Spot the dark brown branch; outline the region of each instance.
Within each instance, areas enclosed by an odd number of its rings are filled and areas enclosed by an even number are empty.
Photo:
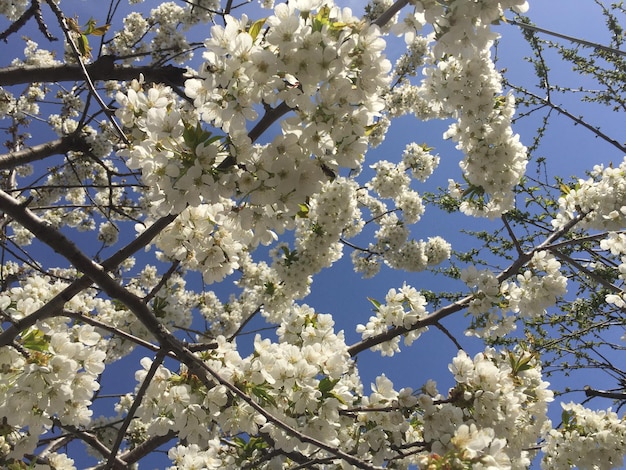
[[[36,10],[39,6],[37,1],[33,1],[28,9],[4,31],[0,35],[0,40],[7,42],[7,38],[12,34],[16,33],[27,23],[30,18],[34,16]]]
[[[54,37],[50,32],[46,23],[43,17],[42,12],[40,7],[41,3],[41,0],[33,0],[33,4],[37,4],[37,8],[35,9],[34,16],[40,31],[50,42],[58,41],[58,38]]]
[[[590,397],[600,397],[613,399],[618,400],[626,400],[626,393],[622,392],[617,392],[597,390],[593,389],[588,385],[584,387],[585,396]]]
[[[133,79],[138,79],[142,73],[146,82],[161,83],[176,86],[184,86],[186,69],[169,65],[156,67],[152,65],[140,66],[115,65],[113,56],[103,56],[91,64],[85,66],[87,72],[93,81],[103,81],[110,80],[129,81]],[[84,77],[82,70],[79,65],[63,65],[47,67],[33,66],[11,66],[0,69],[0,86],[8,86],[38,82],[42,83],[83,81]]]
[[[102,330],[107,331],[116,336],[118,336],[128,341],[136,344],[154,352],[156,352],[161,348],[136,336],[134,336],[117,328],[111,326],[85,314],[65,310],[59,313],[67,317],[72,318],[80,322],[88,324]]]
[[[172,439],[176,437],[177,433],[173,431],[169,431],[167,434],[160,436],[155,436],[150,438],[146,441],[131,450],[121,454],[119,457],[129,465],[138,461]],[[105,467],[102,465],[95,468],[101,470]]]
[[[42,160],[53,155],[62,154],[72,151],[88,152],[90,148],[86,141],[76,134],[71,134],[61,138],[42,144],[27,148],[23,150],[0,155],[0,170],[7,170],[36,161]]]
[[[459,351],[464,349],[463,348],[459,342],[449,330],[440,323],[438,321],[435,325],[436,328],[440,330],[443,334],[449,338],[457,348]]]
[[[285,102],[281,102],[276,108],[272,108],[268,109],[264,115],[257,123],[248,135],[252,142],[254,142],[275,122],[281,117],[291,110],[291,109]]]
[[[176,271],[180,265],[180,261],[176,260],[172,264],[166,273],[162,277],[157,284],[143,299],[144,303],[147,303],[155,297],[158,293],[165,285],[167,282]]]
[[[84,276],[75,281],[54,297],[38,310],[16,322],[0,334],[0,347],[8,345],[12,343],[20,332],[23,331],[42,319],[61,314],[63,308],[66,302],[70,300],[76,295],[91,285],[93,280],[88,276]],[[131,242],[102,263],[102,268],[108,271],[113,269],[123,261],[140,249],[146,246],[160,232],[176,218],[171,214],[158,220]],[[0,207],[4,208],[4,204],[0,203]],[[4,198],[9,197],[3,193]],[[47,230],[54,230],[51,227]],[[66,241],[71,244],[70,240]]]
[[[95,283],[108,295],[124,304],[158,341],[164,350],[172,352],[195,373],[204,375],[202,362],[179,340],[168,331],[142,299],[125,288],[109,275],[105,266],[100,265],[82,253],[76,245],[63,234],[3,191],[0,191],[0,210],[27,229],[41,242],[45,244],[64,257],[81,273]]]
[[[399,12],[402,8],[409,4],[409,0],[398,0],[382,14],[372,24],[379,26],[383,26],[392,19],[395,14]]]
[[[508,233],[519,255],[523,255],[524,252],[507,219],[507,215],[505,213],[501,218]]]
[[[525,29],[557,37],[575,43],[587,46],[599,50],[613,54],[624,56],[626,56],[626,51],[624,51],[589,41],[542,28],[526,23],[510,19],[505,20],[510,24]]]
[[[348,351],[351,357],[353,357],[362,352],[370,348],[388,341],[396,337],[407,333],[414,330],[438,324],[440,320],[448,316],[465,308],[473,298],[473,295],[469,295],[451,304],[445,306],[434,312],[423,319],[418,321],[409,328],[403,327],[397,327],[391,328],[383,333],[367,338],[349,347]]]
[[[12,34],[16,33],[23,27],[24,27],[30,18],[34,17],[42,34],[50,41],[54,41],[58,40],[48,30],[47,26],[44,21],[41,12],[40,0],[32,0],[31,5],[27,10],[4,31],[0,35],[0,39],[6,42],[8,37]]]
[[[137,393],[125,419],[117,433],[115,441],[112,447],[106,464],[104,469],[114,469],[117,458],[117,453],[123,441],[126,431],[130,425],[153,379],[166,356],[167,352],[165,349],[160,349],[157,353]]]
[[[83,431],[73,427],[67,426],[63,426],[63,429],[69,432],[73,436],[78,438],[97,452],[106,457],[110,455],[110,452],[106,445],[99,440],[96,436],[89,432]],[[114,457],[111,468],[115,470],[122,470],[128,467],[126,462],[124,460]]]
[[[473,295],[469,295],[451,304],[445,306],[418,321],[408,328],[402,327],[397,327],[391,328],[380,334],[365,339],[349,347],[348,352],[352,358],[361,352],[370,348],[388,341],[396,337],[427,326],[437,325],[440,320],[465,308],[473,298]],[[500,273],[497,277],[498,282],[501,283],[515,274],[529,261],[535,253],[544,250],[549,249],[552,244],[563,236],[587,215],[587,213],[582,213],[568,222],[560,229],[555,231],[542,243],[530,251],[519,256],[507,269]]]

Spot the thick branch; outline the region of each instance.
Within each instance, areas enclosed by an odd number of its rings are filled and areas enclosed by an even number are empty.
[[[381,16],[376,19],[373,23],[378,26],[383,26],[392,19],[395,14],[399,12],[402,8],[409,4],[409,0],[398,0],[384,12]]]
[[[37,1],[33,1],[28,9],[4,31],[0,35],[0,40],[1,40],[6,42],[8,37],[12,34],[16,33],[27,23],[30,18],[34,16],[35,12],[39,9],[39,5]]]
[[[0,347],[8,345],[14,341],[18,334],[42,319],[61,314],[63,310],[64,305],[76,295],[91,285],[94,280],[88,275],[76,280],[38,310],[16,322],[0,334]],[[134,253],[148,244],[160,232],[176,218],[172,214],[158,220],[131,242],[102,263],[101,268],[106,271],[112,270]],[[5,203],[12,199],[4,193],[0,193],[0,207],[5,212],[9,213],[5,208]],[[54,242],[56,247],[50,245],[55,251],[63,253],[63,249],[57,244],[60,242]],[[50,227],[46,227],[46,231],[56,231]],[[73,246],[72,242],[66,239],[65,243]],[[44,226],[46,222],[40,221]]]
[[[110,451],[94,434],[71,427],[63,427],[66,429],[73,435],[77,437],[96,451],[104,456],[109,456]],[[110,468],[117,470],[121,470],[128,467],[127,462],[119,458],[114,458],[111,462]]]
[[[409,328],[401,327],[394,327],[380,334],[365,339],[351,346],[348,350],[351,357],[353,357],[365,350],[388,341],[396,337],[427,326],[435,325],[442,319],[465,308],[469,302],[473,299],[473,295],[469,295],[453,303],[443,307],[422,319],[418,321]],[[501,283],[518,272],[520,268],[528,262],[536,252],[549,249],[552,244],[567,233],[581,220],[588,214],[583,213],[572,219],[560,229],[555,231],[542,243],[530,251],[522,254],[505,270],[497,276],[498,283]]]
[[[598,390],[593,389],[589,386],[585,386],[584,389],[585,395],[588,397],[600,397],[613,399],[620,400],[626,400],[626,393],[621,392],[617,392]]]
[[[176,86],[184,86],[186,69],[169,65],[157,67],[153,65],[143,66],[137,66],[115,65],[113,56],[103,56],[93,63],[86,66],[86,70],[93,81],[117,80],[126,81],[139,78],[140,73],[144,76],[146,82],[163,83]],[[44,83],[72,81],[84,81],[83,71],[79,65],[69,65],[68,64],[50,67],[30,66],[13,66],[0,68],[0,86],[7,86],[39,82]]]
[[[264,116],[258,121],[254,127],[249,133],[248,135],[252,142],[254,142],[275,122],[281,117],[291,110],[291,109],[284,101],[274,108],[267,110]]]
[[[18,166],[41,160],[53,155],[64,154],[70,151],[76,151],[87,152],[91,149],[85,140],[74,134],[70,134],[61,138],[42,144],[27,148],[23,150],[0,155],[0,170],[5,170],[12,169]]]
[[[162,436],[153,436],[146,441],[130,450],[119,455],[119,457],[129,465],[138,461],[172,439],[176,437],[177,433],[173,431],[169,431],[168,433]],[[105,468],[102,466],[95,467],[99,469]]]

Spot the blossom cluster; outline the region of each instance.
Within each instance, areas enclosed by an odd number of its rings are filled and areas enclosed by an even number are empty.
[[[155,8],[151,9],[148,15],[144,15],[138,12],[131,12],[123,19],[123,28],[115,34],[111,42],[107,45],[105,52],[116,56],[128,63],[139,60],[146,55],[151,55],[154,62],[161,60],[166,56],[171,56],[172,51],[179,52],[173,57],[176,62],[182,63],[192,58],[192,54],[189,42],[188,32],[190,27],[199,23],[206,23],[213,18],[213,12],[217,11],[220,3],[216,0],[195,0],[181,5],[171,1],[161,3]]]
[[[392,327],[410,328],[417,322],[427,316],[426,305],[426,299],[412,287],[405,285],[398,290],[390,289],[386,295],[384,305],[370,298],[373,304],[376,315],[371,317],[366,325],[357,325],[356,331],[361,334],[363,339],[382,334]],[[375,351],[379,350],[383,356],[391,356],[400,351],[399,344],[401,338],[397,336],[391,340],[370,348]],[[415,329],[404,335],[404,344],[409,347],[427,328]]]
[[[6,17],[10,20],[17,20],[24,12],[28,8],[29,4],[28,0],[15,0],[10,2],[3,2],[0,6],[0,14]]]
[[[90,407],[93,395],[100,387],[98,379],[105,366],[107,341],[92,326],[84,324],[72,324],[66,317],[55,317],[41,322],[22,333],[18,346],[0,348],[0,413],[4,418],[4,424],[13,431],[2,436],[2,459],[20,458],[34,450],[41,435],[50,430],[56,422],[77,427],[90,425],[92,411]],[[41,307],[67,285],[43,276],[33,276],[25,279],[22,285],[0,295],[0,308],[14,319],[23,318]],[[72,312],[82,312],[89,307],[89,295],[83,294],[67,303],[66,310]]]
[[[560,272],[561,265],[552,254],[546,251],[537,251],[533,256],[528,265],[529,269],[525,270],[522,274],[517,275],[516,282],[504,282],[501,287],[501,291],[508,302],[508,309],[525,317],[536,317],[544,314],[546,308],[555,304],[557,298],[565,294],[567,289],[567,278]]]
[[[347,423],[351,421],[349,417],[340,418],[339,411],[355,401],[355,387],[361,386],[357,376],[350,373],[351,367],[343,334],[334,332],[332,318],[328,315],[318,314],[304,305],[295,309],[285,318],[277,332],[278,343],[256,336],[253,355],[241,358],[235,344],[220,336],[217,349],[204,355],[203,360],[220,376],[254,398],[276,417],[310,436],[335,445],[345,442],[351,432],[349,427],[328,425],[342,419]],[[252,408],[249,403],[232,394],[224,385],[217,383],[208,387],[183,369],[176,375],[161,365],[150,384],[137,415],[145,423],[150,423],[146,431],[147,435],[161,435],[172,429],[180,431],[187,444],[169,453],[177,468],[188,468],[181,456],[209,451],[214,463],[234,468],[238,450],[236,446],[228,446],[216,438],[218,431],[234,437],[242,431],[252,436],[261,431],[270,435],[278,447],[288,452],[314,453],[316,449],[299,441]],[[151,365],[151,360],[144,359],[136,378],[140,384]],[[118,405],[119,412],[124,413],[132,402],[132,395],[123,398]],[[272,462],[276,465],[285,458],[278,455]]]
[[[513,330],[515,327],[514,323],[516,319],[514,316],[506,316],[506,312],[498,307],[502,299],[500,288],[500,284],[496,276],[491,270],[485,269],[479,270],[474,266],[470,266],[461,272],[460,278],[470,289],[472,296],[467,309],[469,314],[473,315],[473,321],[471,326],[466,332],[466,334],[481,337],[498,337],[503,336]]]
[[[377,273],[382,262],[392,268],[410,271],[421,271],[430,266],[436,265],[450,258],[451,245],[440,236],[432,237],[425,241],[410,239],[410,226],[420,220],[425,210],[424,204],[419,193],[410,187],[411,178],[424,182],[433,173],[439,162],[439,156],[430,154],[431,149],[424,145],[411,143],[406,146],[400,162],[396,164],[385,160],[379,161],[370,167],[375,170],[375,174],[357,194],[359,204],[368,209],[371,216],[370,222],[379,227],[375,233],[376,243],[370,243],[366,249],[353,251],[352,259],[356,271],[362,273],[364,277],[372,277]],[[383,199],[391,199],[396,209],[389,209]]]
[[[506,280],[500,283],[494,273],[489,270],[479,270],[472,266],[462,271],[461,278],[472,290],[473,294],[467,310],[473,315],[473,326],[465,333],[481,337],[502,337],[516,328],[515,322],[520,318],[535,318],[544,314],[548,308],[554,305],[559,297],[563,296],[567,290],[567,277],[562,274],[561,265],[549,251],[536,251],[529,262],[526,269],[520,273],[512,280]],[[511,311],[514,315],[506,316],[507,311]]]
[[[617,268],[619,271],[619,279],[623,281],[625,280],[626,272],[626,234],[619,232],[608,232],[607,236],[600,241],[600,248],[609,252],[615,256],[619,256],[620,263]],[[619,308],[623,308],[626,304],[623,290],[620,292],[615,291],[605,296],[606,303],[613,304]],[[626,339],[626,335],[622,337]]]
[[[514,97],[504,93],[489,51],[496,36],[489,27],[508,8],[524,11],[525,0],[415,0],[409,13],[380,25],[372,23],[394,3],[390,0],[373,0],[362,20],[328,0],[260,1],[271,12],[266,19],[234,18],[235,7],[219,21],[217,0],[194,0],[181,5],[166,1],[145,14],[131,13],[123,20],[123,29],[102,43],[102,51],[127,65],[146,54],[159,64],[165,59],[186,62],[192,55],[187,28],[215,18],[197,71],[189,67],[184,90],[143,80],[105,83],[123,136],[108,121],[96,122],[81,85],[58,91],[58,112],[45,120],[61,141],[72,136],[84,146],[65,152],[64,161],[27,189],[8,190],[42,217],[49,229],[95,230],[103,251],[126,236],[119,221],[132,219],[138,234],[161,216],[176,216],[153,240],[156,259],[173,264],[165,276],[153,265],[134,266],[130,257],[111,276],[129,293],[143,300],[163,329],[207,343],[173,367],[175,347],[162,364],[145,357],[135,374],[136,390],[120,397],[114,417],[93,418],[93,402],[105,367],[155,339],[142,321],[122,304],[93,289],[85,289],[64,304],[64,312],[49,314],[15,336],[0,351],[0,462],[33,454],[39,442],[59,429],[89,429],[105,447],[123,437],[134,446],[173,432],[178,440],[167,452],[174,469],[301,468],[315,461],[326,467],[357,468],[362,464],[403,468],[528,468],[533,447],[545,440],[545,468],[612,466],[624,455],[625,424],[614,414],[566,404],[562,429],[552,430],[545,411],[553,396],[542,379],[540,359],[519,347],[511,352],[489,349],[472,357],[460,350],[449,367],[455,386],[442,395],[431,380],[420,392],[397,388],[384,374],[377,377],[367,393],[342,331],[336,331],[333,317],[297,303],[308,295],[315,275],[337,262],[349,246],[356,271],[369,278],[383,266],[417,272],[448,260],[453,248],[441,236],[413,240],[410,226],[421,220],[426,203],[412,185],[428,180],[441,160],[427,144],[409,143],[400,157],[365,165],[365,152],[381,143],[393,117],[412,112],[422,119],[455,118],[446,135],[463,153],[464,185],[451,181],[450,192],[465,213],[495,218],[513,206],[513,188],[526,168],[526,150],[512,130]],[[516,318],[538,318],[567,291],[560,264],[549,251],[537,251],[515,278],[500,283],[493,271],[469,268],[460,275],[473,294],[467,308],[474,320],[469,334],[498,337],[514,330]],[[554,226],[559,229],[579,214],[586,214],[581,227],[614,231],[623,228],[626,159],[618,168],[597,167],[589,178],[564,194]],[[30,266],[5,265],[1,269],[0,311],[5,329],[39,310],[83,273],[58,269],[51,278],[33,272]],[[407,347],[426,331],[427,300],[417,289],[406,285],[388,291],[383,303],[371,298],[375,314],[355,328],[364,341],[399,330]],[[19,127],[42,112],[40,104],[49,98],[47,86],[32,84],[19,96],[0,88],[0,115]],[[231,278],[239,292],[222,301],[214,291],[192,292],[185,283],[186,270],[200,272],[204,286]],[[276,327],[274,334],[256,334],[249,349],[239,348],[235,338],[255,315]],[[29,40],[23,58],[12,65],[54,66],[62,63]],[[383,54],[386,33],[403,35],[407,49],[393,67]],[[619,273],[626,273],[626,238],[612,231],[599,246],[623,258]],[[75,467],[66,455],[47,450],[38,459],[52,469]],[[22,246],[32,241],[30,232],[6,216],[10,240]],[[16,20],[29,5],[18,0],[0,5],[0,14]],[[389,357],[400,351],[400,334],[371,348]],[[134,410],[126,436],[120,436],[120,424]],[[606,301],[623,308],[624,297],[612,293]],[[423,78],[417,86],[410,81],[422,70]],[[265,132],[274,123],[275,136]]]
[[[573,467],[584,469],[589,468],[606,469],[617,468],[623,465],[626,448],[626,421],[610,410],[591,411],[578,403],[562,404],[563,411],[562,416],[564,421],[561,428],[550,430],[546,440],[546,444],[542,450],[545,455],[542,461],[542,468],[553,470],[569,469]]]
[[[34,116],[38,115],[40,111],[40,107],[39,103],[45,99],[48,90],[44,87],[42,83],[30,83],[25,90],[21,92],[20,96],[16,98],[13,92],[0,86],[0,119],[4,118],[8,116],[19,122],[25,122],[29,116]],[[12,66],[51,66],[61,64],[55,58],[53,53],[47,50],[39,48],[37,43],[29,39],[26,42],[23,59],[14,59],[11,63]],[[18,7],[19,5],[15,2],[3,4],[0,8],[13,6]]]
[[[528,449],[550,424],[546,415],[547,405],[553,398],[552,392],[547,388],[548,383],[542,380],[539,361],[529,353],[519,349],[497,352],[491,348],[471,358],[463,350],[457,354],[449,368],[454,376],[457,385],[449,391],[447,398],[439,395],[434,384],[430,383],[417,399],[422,409],[423,439],[431,444],[432,453],[442,457],[450,451],[461,450],[460,456],[476,463],[477,468],[527,468],[532,457]]]
[[[551,224],[556,228],[561,228],[578,214],[585,216],[580,224],[581,227],[599,230],[621,230],[626,224],[626,167],[626,158],[617,166],[611,166],[595,165],[587,180],[579,179],[574,188],[561,187],[566,192],[559,199],[559,212]]]
[[[496,70],[490,55],[490,47],[497,36],[490,28],[490,24],[502,17],[504,9],[513,8],[522,12],[528,7],[525,0],[515,0],[508,2],[491,1],[483,2],[454,1],[443,4],[432,1],[418,2],[413,14],[397,25],[394,31],[405,35],[405,40],[410,43],[427,22],[434,27],[435,44],[431,49],[423,71],[425,77],[420,86],[404,83],[390,96],[392,112],[401,113],[403,109],[410,110],[422,118],[453,117],[457,120],[444,135],[458,143],[457,148],[465,154],[461,165],[468,187],[464,194],[459,191],[452,194],[462,200],[460,209],[467,214],[495,217],[510,209],[513,203],[511,188],[519,181],[526,168],[526,150],[512,130],[511,123],[515,107],[513,95],[502,95],[501,76]]]

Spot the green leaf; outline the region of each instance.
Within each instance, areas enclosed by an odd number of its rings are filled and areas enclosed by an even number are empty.
[[[373,304],[375,308],[374,309],[375,312],[378,312],[381,306],[381,303],[375,299],[368,297],[366,298]]]
[[[277,406],[275,399],[270,395],[265,387],[259,385],[251,386],[250,392],[258,398],[259,398],[262,404],[270,404],[275,407]]]
[[[95,36],[101,36],[105,34],[108,30],[110,28],[110,24],[106,24],[98,27],[96,27],[92,30],[91,34]]]
[[[339,381],[339,379],[331,379],[328,377],[324,377],[319,383],[318,388],[322,394],[326,394],[331,391],[334,387]]]
[[[274,283],[270,282],[266,282],[264,285],[265,289],[265,294],[271,296],[276,292],[276,286]]]
[[[299,210],[296,215],[300,218],[308,218],[309,214],[309,206],[306,204],[298,204],[299,208]]]
[[[109,28],[111,24],[107,24],[100,26],[96,26],[96,19],[90,18],[87,22],[82,31],[79,31],[83,34],[86,35],[103,36]]]
[[[324,25],[329,25],[330,7],[326,6],[320,8],[317,14],[313,18],[312,24],[312,28],[314,32],[318,32],[322,30]]]
[[[86,35],[84,34],[80,34],[82,35],[79,35],[76,42],[77,48],[83,58],[87,58],[91,57],[91,48],[89,45],[88,39]]]
[[[249,33],[253,40],[254,41],[257,37],[265,23],[267,19],[268,18],[263,18],[254,22],[251,26],[249,30]]]
[[[34,351],[43,352],[48,350],[49,344],[48,338],[45,335],[41,330],[35,328],[28,331],[22,338],[22,345],[27,349]]]

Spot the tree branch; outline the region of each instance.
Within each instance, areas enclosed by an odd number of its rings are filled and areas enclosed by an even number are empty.
[[[626,152],[626,146],[623,145],[602,132],[597,128],[588,123],[581,118],[575,116],[568,111],[558,105],[554,104],[551,100],[539,96],[526,89],[513,85],[507,82],[506,84],[512,89],[524,94],[536,100],[540,103],[553,109],[563,115],[569,118],[573,121],[589,130],[597,136],[614,146],[623,152]]]
[[[597,390],[593,389],[588,385],[584,387],[585,396],[590,397],[598,397],[609,398],[619,400],[626,400],[626,393],[620,392],[616,392]]]
[[[381,468],[369,464],[365,461],[312,437],[306,435],[274,416],[251,398],[247,394],[225,379],[208,365],[192,355],[193,360],[196,368],[200,367],[211,376],[219,383],[224,386],[234,395],[240,398],[250,406],[257,412],[278,427],[302,442],[310,444],[331,454],[351,464],[358,468],[368,470],[378,470]]]
[[[589,41],[560,33],[545,29],[527,23],[521,22],[511,19],[506,19],[505,21],[512,25],[525,29],[557,37],[575,43],[591,47],[595,49],[623,56],[626,56],[626,51],[620,50]]]
[[[380,334],[365,339],[356,343],[348,348],[348,353],[353,357],[365,350],[390,340],[393,338],[424,327],[436,325],[442,319],[465,308],[469,302],[474,298],[473,294],[465,297],[434,312],[407,328],[403,327],[397,327],[391,328]],[[529,261],[536,252],[548,249],[552,243],[563,236],[588,214],[582,213],[575,217],[571,220],[560,229],[555,231],[542,243],[530,251],[521,255],[505,270],[500,273],[497,277],[498,282],[501,283],[519,271],[519,269]]]
[[[142,458],[177,436],[176,431],[171,431],[164,435],[152,437],[136,447],[118,456],[129,465],[138,461]],[[99,466],[95,469],[103,470],[104,466]]]
[[[147,82],[162,83],[175,86],[184,86],[186,69],[169,65],[157,67],[153,65],[139,66],[115,65],[113,56],[103,56],[91,64],[84,66],[87,72],[93,81],[102,81],[111,80],[128,81],[138,78],[141,73]],[[83,81],[84,77],[82,69],[77,65],[64,64],[57,66],[46,67],[34,66],[12,66],[0,68],[0,86],[7,86],[32,83],[36,82],[45,83],[71,81]]]
[[[65,17],[60,9],[55,3],[50,0],[46,0],[49,6],[54,13],[65,35],[67,41],[81,70],[83,77],[91,96],[95,99],[115,130],[116,130],[123,142],[128,145],[130,144],[124,132],[108,107],[98,93],[86,67],[83,56],[79,50],[75,42]]]
[[[77,294],[91,285],[93,281],[91,277],[87,275],[76,280],[35,312],[17,321],[0,334],[0,347],[11,344],[20,333],[42,319],[61,314],[65,303],[72,299]],[[172,214],[158,220],[136,238],[101,264],[103,270],[110,271],[134,253],[148,244],[160,232],[176,218]],[[6,212],[5,205],[13,199],[5,193],[0,193],[0,208]],[[56,247],[55,251],[62,253],[62,248],[58,246],[58,242],[54,242]],[[46,226],[43,230],[50,231],[55,231],[52,227]],[[64,242],[73,245],[71,241],[67,240]],[[45,224],[42,220],[40,223]]]
[[[379,26],[383,26],[392,19],[395,14],[399,12],[402,8],[409,4],[409,0],[398,0],[382,14],[372,24]]]
[[[168,351],[164,349],[160,349],[157,353],[146,375],[143,380],[141,385],[129,410],[125,419],[117,433],[115,441],[111,449],[105,468],[107,470],[114,468],[117,457],[117,453],[123,441],[124,436],[148,389],[152,381],[152,380],[166,356]]]
[[[23,150],[0,155],[0,170],[7,170],[36,161],[42,160],[50,156],[60,154],[64,154],[71,150],[75,151],[88,152],[90,148],[86,141],[74,133],[49,142],[31,147]]]

